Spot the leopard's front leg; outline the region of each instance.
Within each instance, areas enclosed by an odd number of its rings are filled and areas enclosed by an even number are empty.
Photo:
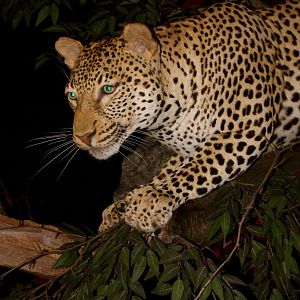
[[[206,137],[201,146],[190,156],[183,160],[178,157],[175,160],[171,157],[170,161],[160,173],[162,173],[153,179],[150,185],[139,187],[127,195],[126,199],[129,204],[126,209],[125,216],[125,221],[132,226],[140,230],[148,232],[152,232],[165,226],[170,219],[174,210],[187,201],[197,198],[202,197],[213,189],[233,179],[242,173],[261,155],[268,145],[268,138],[265,129],[255,127],[251,129],[238,132],[219,133]],[[173,162],[177,160],[177,164]]]

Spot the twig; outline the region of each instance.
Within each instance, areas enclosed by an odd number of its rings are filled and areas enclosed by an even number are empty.
[[[61,254],[62,252],[62,250],[42,250],[41,252],[34,256],[22,262],[13,268],[4,273],[0,276],[0,281],[1,281],[7,276],[14,271],[18,270],[28,264],[32,263],[38,259],[47,255],[54,254]]]
[[[232,250],[228,256],[223,262],[214,272],[206,282],[194,300],[198,300],[204,292],[205,290],[212,281],[214,278],[230,260],[233,255],[239,247],[240,245],[242,227],[251,210],[252,210],[257,197],[261,192],[276,166],[277,166],[281,154],[281,150],[280,152],[276,152],[275,157],[273,161],[271,166],[264,177],[262,181],[258,187],[255,191],[251,199],[251,200],[247,206],[245,211],[239,223],[237,237],[235,245]]]

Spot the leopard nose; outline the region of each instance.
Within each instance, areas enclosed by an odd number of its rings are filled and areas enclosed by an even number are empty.
[[[92,139],[95,134],[96,130],[92,131],[94,132],[89,132],[83,135],[76,135],[77,138],[83,143],[91,147],[92,145],[91,146]]]

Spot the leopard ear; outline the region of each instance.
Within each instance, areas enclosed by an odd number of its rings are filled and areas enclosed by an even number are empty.
[[[64,59],[65,64],[70,68],[68,69],[73,69],[75,65],[75,63],[79,55],[83,48],[83,46],[79,41],[72,39],[68,37],[61,37],[56,41],[55,46],[55,48],[57,51]]]
[[[132,23],[126,25],[121,36],[125,41],[126,47],[133,52],[147,59],[151,58],[155,54],[157,50],[158,46],[157,42],[153,39],[152,34],[148,27],[142,24],[138,23]]]

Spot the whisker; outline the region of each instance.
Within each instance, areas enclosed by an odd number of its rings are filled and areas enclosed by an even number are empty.
[[[123,145],[121,145],[121,148],[125,148],[123,149],[127,150],[141,158],[144,162],[146,164],[147,164],[146,160],[136,151],[132,149],[129,147],[127,147]]]
[[[56,182],[59,181],[59,180],[70,163],[73,159],[80,149],[78,148],[74,145],[76,147],[74,148],[70,151],[68,155],[72,153],[73,152],[74,152],[73,154],[67,162],[66,164],[60,173],[56,181]]]
[[[126,144],[131,146],[135,147],[137,146],[142,148],[146,151],[148,151],[148,149],[143,145],[138,142],[129,140],[128,138],[126,139],[124,139],[120,138],[120,140],[123,145],[123,142],[126,146]]]
[[[29,140],[28,142],[33,141],[43,140],[48,139],[53,139],[61,137],[70,137],[70,135],[68,134],[63,134],[61,133],[59,134],[45,135],[45,136],[34,138]]]
[[[70,150],[70,152],[67,152],[64,156],[59,159],[58,163],[60,163],[66,158],[76,149],[78,149],[78,148],[74,143],[73,146]]]
[[[126,159],[136,167],[138,167],[136,163],[135,163],[130,159],[119,149],[118,149],[118,153],[119,153]],[[116,149],[117,149],[114,145],[111,146]]]
[[[44,153],[43,158],[44,159],[52,153],[70,144],[73,144],[73,141],[68,141],[64,143],[62,143],[62,144],[55,147],[49,150]],[[74,146],[76,147],[75,144]]]
[[[144,144],[148,144],[149,142],[143,138],[138,136],[135,136],[134,133],[130,135],[129,138],[133,138],[134,140],[139,141],[139,142]]]
[[[53,158],[42,167],[31,177],[33,178],[38,174],[50,164],[64,153],[74,147],[73,143],[72,145],[68,147]]]
[[[48,144],[49,145],[62,142],[62,141],[67,140],[67,137],[64,136],[64,137],[42,138],[44,139],[40,138],[36,138],[40,140],[36,140],[37,142],[26,146],[25,148],[27,149],[33,147],[44,144]]]

